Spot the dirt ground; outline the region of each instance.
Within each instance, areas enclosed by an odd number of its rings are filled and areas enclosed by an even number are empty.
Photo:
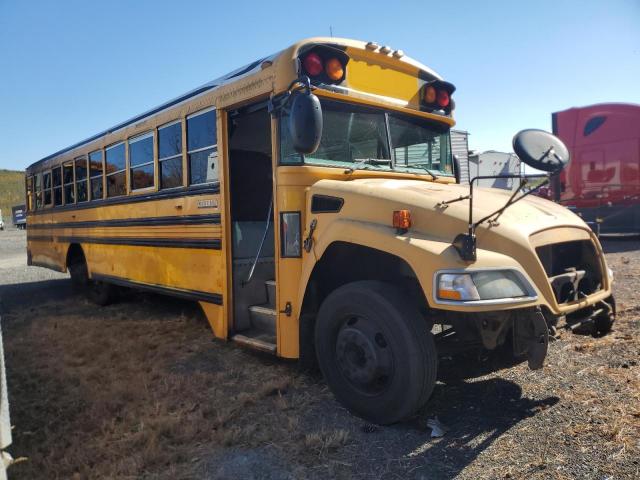
[[[149,294],[130,293],[119,303],[100,309],[73,295],[68,276],[26,265],[24,232],[0,231],[0,311],[4,336],[14,442],[8,451],[24,460],[10,468],[11,479],[159,478],[163,479],[432,478],[566,478],[599,479],[640,478],[640,240],[604,241],[609,265],[615,270],[619,316],[612,333],[600,339],[564,332],[553,342],[543,371],[529,371],[525,364],[508,367],[497,357],[475,356],[441,361],[439,380],[430,403],[413,419],[390,427],[375,427],[349,414],[332,397],[321,377],[298,372],[296,364],[257,354],[214,339],[199,309],[191,303]],[[448,429],[443,438],[431,439],[426,421],[436,415]]]

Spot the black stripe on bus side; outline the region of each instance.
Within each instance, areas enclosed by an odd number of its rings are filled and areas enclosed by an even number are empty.
[[[171,248],[208,249],[221,250],[221,238],[192,239],[156,238],[124,237],[92,237],[70,236],[34,235],[28,235],[27,241],[38,241],[51,242],[56,241],[68,243],[86,243],[137,246],[151,246]]]
[[[27,241],[41,241],[50,242],[54,241],[54,237],[50,235],[34,235],[28,234],[27,237]]]
[[[218,182],[217,184],[200,187],[183,188],[173,191],[163,191],[151,193],[146,195],[124,196],[99,200],[89,201],[78,204],[59,206],[47,209],[42,209],[28,212],[28,215],[39,215],[62,211],[70,211],[88,209],[114,205],[144,202],[168,199],[220,193],[220,187]]]
[[[56,239],[61,242],[70,243],[82,243],[105,244],[116,245],[139,246],[151,246],[173,248],[208,249],[221,249],[221,238],[191,239],[157,238],[123,237],[92,237],[70,236],[61,236]]]
[[[149,284],[107,275],[93,273],[92,279],[106,282],[121,286],[136,288],[150,291],[156,293],[174,296],[190,300],[199,301],[203,301],[220,305],[223,305],[223,298],[221,294],[190,290],[181,289],[154,284]]]
[[[198,225],[207,224],[220,225],[220,214],[213,214],[211,215],[200,215],[176,216],[119,219],[88,221],[62,222],[56,223],[38,223],[29,225],[29,229],[47,229],[70,228],[118,227],[143,226],[162,226],[185,225]]]

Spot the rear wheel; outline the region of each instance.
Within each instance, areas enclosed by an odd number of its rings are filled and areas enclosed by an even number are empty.
[[[116,296],[116,287],[110,284],[103,282],[89,279],[87,265],[83,252],[78,252],[69,264],[68,268],[71,276],[72,285],[75,291],[83,294],[92,302],[98,305],[104,306],[114,301]]]
[[[416,412],[426,401],[432,393],[437,374],[437,354],[433,338],[422,317],[405,296],[393,286],[382,282],[364,281],[347,284],[337,289],[326,298],[319,311],[315,332],[315,342],[319,365],[330,387],[337,399],[353,412],[366,419],[381,424],[390,424],[401,420]]]

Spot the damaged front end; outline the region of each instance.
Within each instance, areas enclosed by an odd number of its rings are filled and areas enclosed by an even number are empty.
[[[497,312],[471,313],[454,313],[448,314],[446,320],[447,327],[435,335],[436,342],[441,355],[447,355],[477,347],[492,351],[509,344],[514,356],[518,358],[527,358],[529,369],[536,370],[542,368],[548,349],[549,340],[555,330],[554,319],[544,315],[539,307]]]
[[[602,292],[605,287],[605,274],[611,284],[613,280],[613,273],[600,262],[600,258],[593,242],[589,240],[575,240],[540,246],[536,247],[536,252],[541,262],[553,291],[554,299],[559,307],[578,305],[593,295]],[[563,326],[575,333],[601,336],[609,332],[615,320],[616,310],[615,301],[613,295],[609,296],[559,317],[559,321],[564,321]]]

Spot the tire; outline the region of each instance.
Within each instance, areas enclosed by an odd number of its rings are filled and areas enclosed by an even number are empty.
[[[80,257],[75,259],[73,263],[69,264],[68,269],[70,273],[72,286],[75,292],[80,293],[85,293],[85,290],[89,282],[87,267],[86,262],[83,255]]]
[[[101,306],[105,306],[113,302],[116,297],[116,289],[113,285],[103,282],[89,279],[86,261],[83,255],[76,257],[74,262],[70,264],[68,268],[71,276],[72,286],[75,292],[83,294],[91,302]]]
[[[338,400],[353,413],[377,424],[391,424],[409,417],[425,404],[433,391],[436,379],[438,356],[433,338],[424,319],[403,294],[392,285],[375,281],[359,281],[342,286],[330,294],[321,305],[315,328],[315,343],[319,366],[330,388]]]
[[[85,293],[88,299],[93,303],[101,306],[105,306],[111,303],[115,300],[117,291],[116,287],[114,285],[100,281],[90,280],[87,285]]]

